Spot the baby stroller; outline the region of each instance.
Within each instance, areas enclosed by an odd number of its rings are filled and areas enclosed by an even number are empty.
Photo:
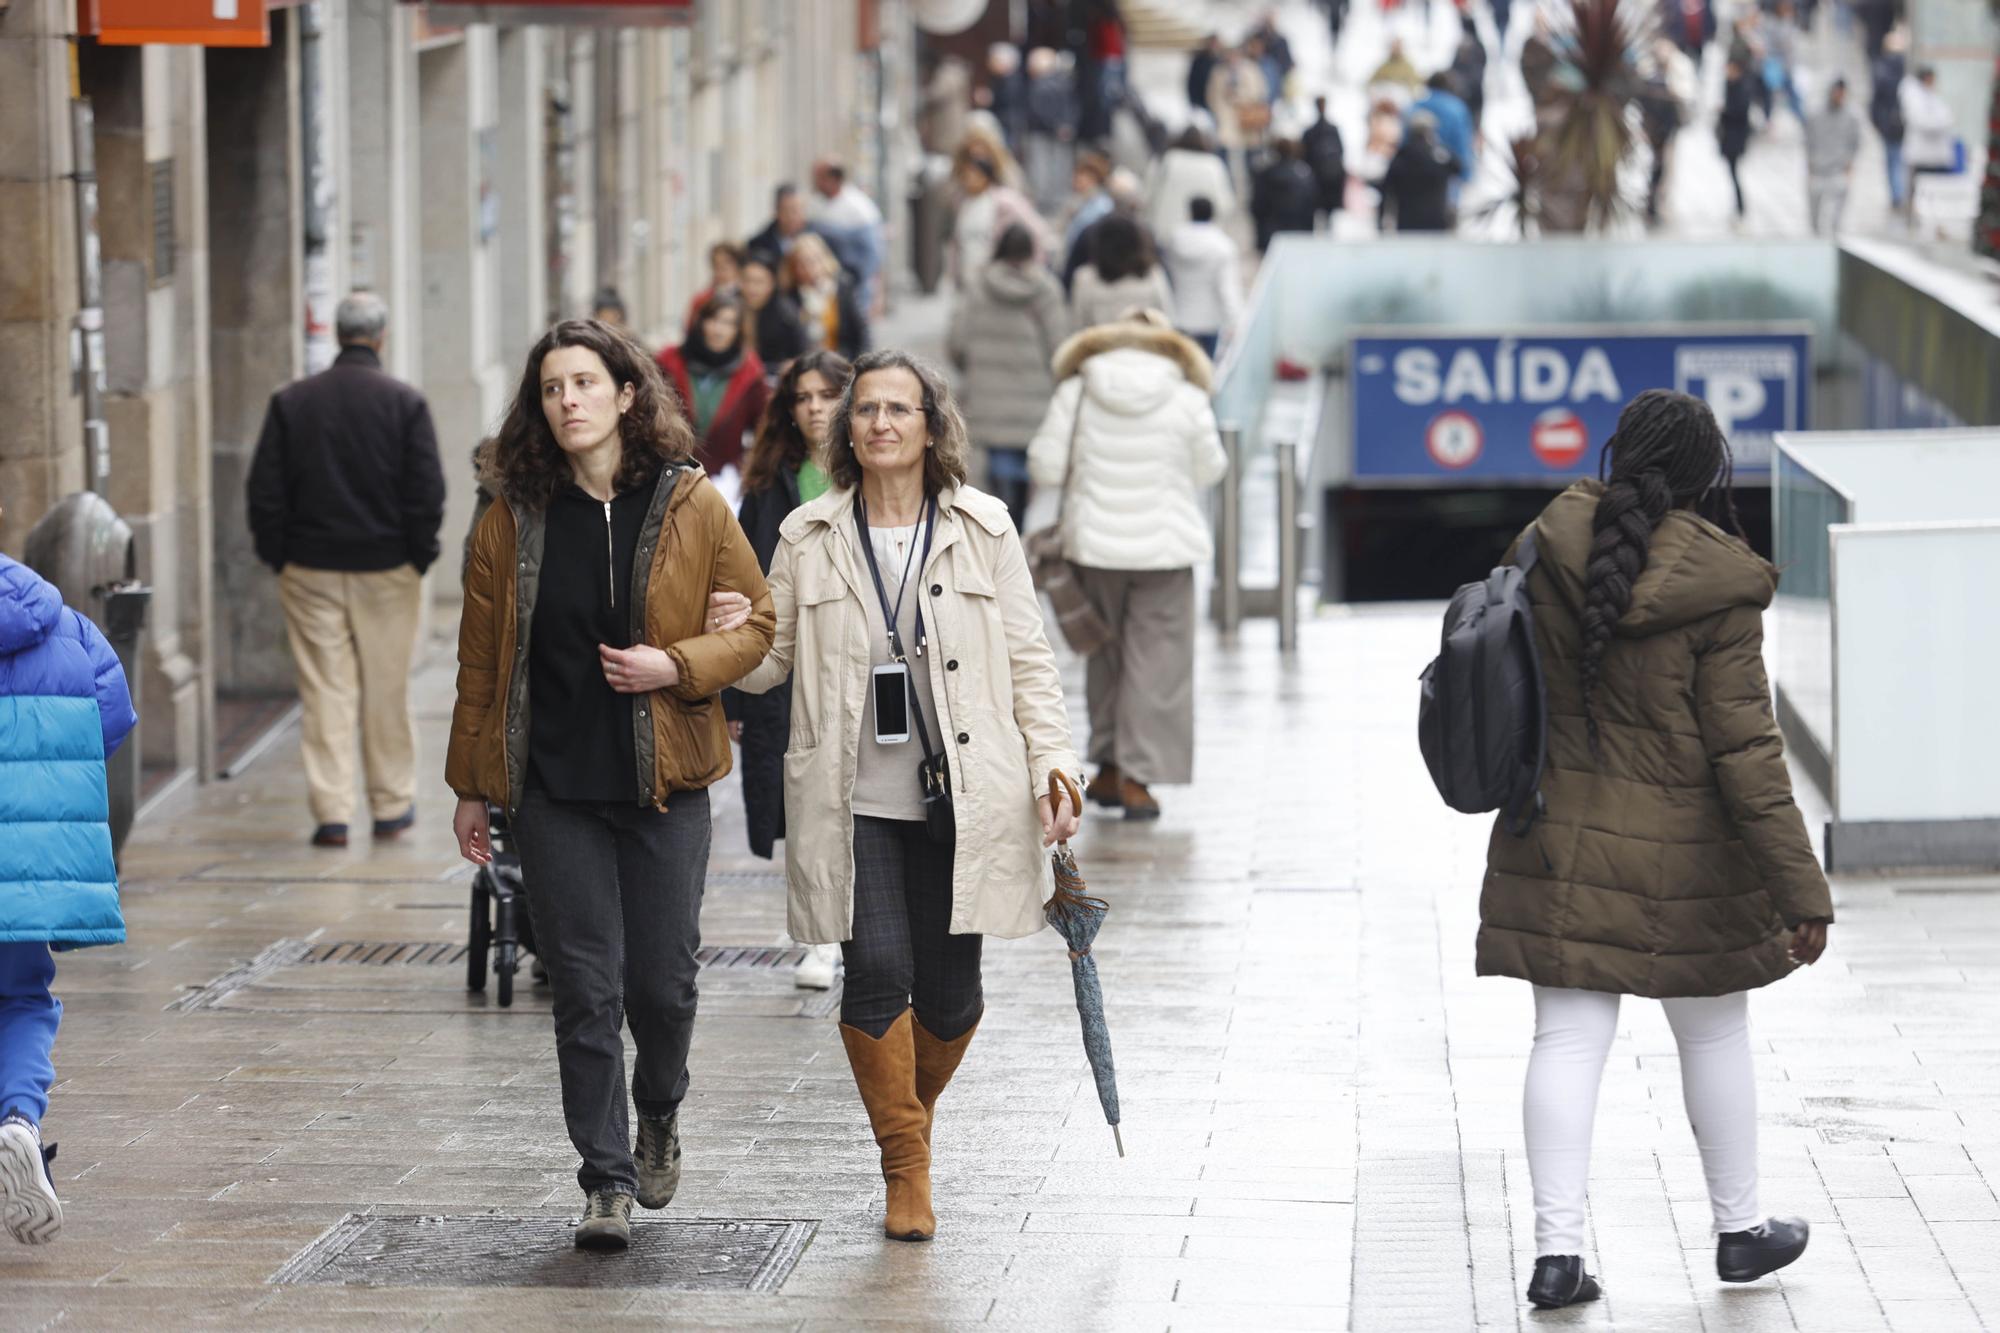
[[[513,851],[506,812],[499,807],[489,806],[489,823],[493,853],[491,862],[478,868],[472,881],[469,949],[466,954],[468,991],[484,992],[490,962],[496,981],[496,1000],[501,1007],[511,1007],[515,974],[522,954],[535,951],[519,855]],[[545,980],[547,975],[537,963],[535,980]]]

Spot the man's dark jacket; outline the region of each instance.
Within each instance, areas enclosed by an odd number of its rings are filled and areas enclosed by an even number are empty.
[[[258,558],[276,570],[293,563],[308,568],[357,572],[388,570],[410,563],[421,573],[437,558],[446,491],[431,416],[420,392],[385,373],[373,349],[349,344],[328,369],[287,386],[272,395],[247,482],[249,522]]]

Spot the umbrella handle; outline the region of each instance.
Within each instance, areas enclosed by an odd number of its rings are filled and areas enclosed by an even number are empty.
[[[1082,796],[1075,782],[1059,769],[1051,769],[1049,780],[1049,790],[1052,812],[1060,812],[1065,795],[1080,817],[1084,811]]]

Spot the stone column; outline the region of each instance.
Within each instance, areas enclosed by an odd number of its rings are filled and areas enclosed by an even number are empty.
[[[347,284],[381,294],[389,308],[390,325],[383,355],[385,370],[409,383],[420,383],[423,371],[423,303],[417,277],[417,183],[418,179],[417,58],[409,37],[410,7],[391,0],[347,0],[344,26],[347,170],[343,173],[341,194],[349,219]]]
[[[256,559],[247,527],[245,490],[248,469],[271,393],[297,377],[303,362],[302,215],[295,21],[281,10],[273,15],[270,48],[210,49],[205,53],[208,115],[207,133],[213,406],[217,687],[223,691],[256,693],[291,690],[293,677],[273,576]]]
[[[546,36],[539,28],[502,29],[498,38],[499,89],[505,90],[498,103],[499,167],[499,234],[497,238],[499,319],[498,355],[508,375],[504,390],[511,393],[518,360],[545,329],[549,308],[546,255],[546,222],[548,207],[545,182]]]
[[[200,52],[176,46],[106,47],[86,43],[79,51],[80,86],[94,107],[108,382],[105,409],[112,448],[108,498],[134,530],[141,576],[153,589],[144,650],[140,742],[148,767],[204,771],[208,705],[206,629],[213,603],[206,539],[211,520],[208,435],[209,397],[206,321],[205,256],[190,255],[188,217],[198,215],[201,156]]]
[[[495,424],[503,402],[505,373],[496,358],[496,324],[499,314],[493,223],[497,223],[497,106],[495,37],[491,27],[469,27],[462,40],[420,53],[418,60],[419,149],[424,187],[419,198],[423,328],[441,332],[426,339],[420,383],[434,419],[447,483],[447,504],[442,537],[445,550],[454,551],[470,523],[475,489],[468,460],[470,450]],[[431,579],[436,602],[456,604],[461,593],[455,565],[447,559],[439,567],[450,575]]]
[[[0,381],[0,417],[9,424],[0,441],[0,548],[18,555],[26,531],[57,498],[85,484],[80,398],[72,387],[70,339],[78,304],[71,171],[66,0],[14,0],[0,19],[0,185],[0,359],[10,370]]]

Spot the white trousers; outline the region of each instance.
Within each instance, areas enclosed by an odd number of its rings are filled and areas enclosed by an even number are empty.
[[[1523,1118],[1535,1209],[1537,1255],[1583,1255],[1585,1246],[1586,1196],[1593,1122],[1600,1081],[1617,1025],[1620,996],[1611,993],[1535,986],[1536,1032],[1524,1090]],[[1662,1004],[1678,1045],[1684,1103],[1702,1159],[1717,1232],[1745,1230],[1763,1221],[1757,1198],[1755,1085],[1747,1022],[1747,992],[1714,997],[1665,999]]]

